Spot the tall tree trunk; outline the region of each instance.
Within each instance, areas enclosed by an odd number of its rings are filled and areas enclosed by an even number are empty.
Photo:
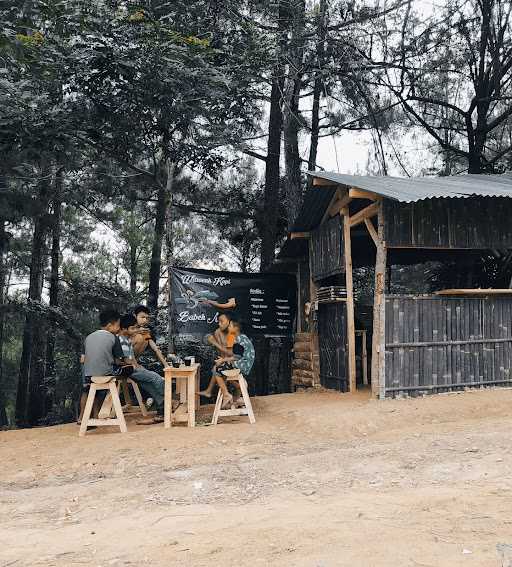
[[[316,59],[313,92],[312,114],[311,123],[310,146],[308,161],[308,171],[315,171],[317,168],[316,164],[317,158],[320,127],[320,106],[324,85],[322,72],[324,67],[325,57],[325,47],[326,31],[325,27],[327,11],[327,0],[320,0],[317,19],[317,33],[318,37],[316,43]],[[309,183],[312,183],[313,178],[309,178]]]
[[[279,213],[281,136],[282,128],[282,90],[284,83],[284,77],[274,76],[272,85],[268,131],[267,154],[265,174],[264,199],[262,229],[261,260],[261,270],[265,271],[271,266],[275,258],[275,253],[278,229]]]
[[[130,293],[135,296],[137,289],[138,273],[137,250],[137,243],[133,241],[129,243],[130,249]]]
[[[44,403],[43,381],[45,370],[44,333],[44,319],[29,306],[29,310],[26,316],[23,337],[16,402],[16,423],[20,425],[37,424],[43,413]],[[46,170],[43,174],[42,186],[39,201],[39,210],[34,219],[34,228],[31,251],[31,257],[28,300],[37,302],[41,301],[46,243],[45,241],[48,229],[47,211],[48,207],[48,183],[45,178]]]
[[[158,190],[156,209],[156,213],[153,243],[151,257],[151,264],[149,274],[149,282],[148,299],[147,304],[150,310],[156,312],[158,306],[160,283],[161,265],[162,247],[165,231],[165,226],[167,210],[169,201],[167,192],[165,186],[160,186]]]
[[[299,108],[298,104],[299,100],[301,79],[296,76],[288,85],[288,94],[286,98],[284,126],[285,176],[285,196],[288,226],[288,230],[291,230],[300,209],[302,197],[301,166],[298,137],[300,129]]]
[[[242,243],[241,250],[241,255],[240,268],[242,273],[248,273],[250,261],[251,245],[251,241],[245,239]]]
[[[308,171],[316,171],[316,163],[318,151],[320,116],[320,105],[322,90],[322,82],[320,78],[315,78],[313,92],[313,100],[311,126],[310,143],[310,148],[308,160]],[[310,178],[310,182],[312,182],[312,178]]]
[[[50,285],[49,292],[49,302],[50,306],[55,308],[59,306],[59,281],[60,257],[62,206],[61,198],[62,192],[62,182],[63,174],[62,169],[58,169],[56,176],[55,198],[53,202],[53,217],[51,255]],[[49,326],[47,337],[46,354],[46,398],[45,411],[46,415],[50,412],[55,401],[56,376],[55,353],[55,349],[57,329],[56,323],[52,320]]]
[[[268,131],[267,154],[265,174],[264,199],[262,229],[261,260],[261,270],[265,271],[271,266],[275,258],[275,253],[278,229],[280,192],[280,166],[282,119],[282,90],[284,83],[284,77],[275,76],[272,85]]]
[[[487,111],[480,108],[478,108],[477,123],[476,128],[469,133],[469,148],[468,173],[473,174],[479,174],[484,173],[484,168],[483,157],[487,136],[485,132],[487,118],[486,117]]]
[[[286,178],[285,187],[288,227],[289,231],[292,227],[300,209],[302,198],[301,161],[298,138],[301,127],[301,119],[299,113],[299,105],[303,71],[304,40],[305,22],[305,0],[292,0],[289,2],[290,14],[291,39],[288,58],[289,62],[284,109],[284,141]]]
[[[168,353],[174,353],[174,331],[172,323],[172,289],[171,272],[174,262],[174,238],[173,227],[172,208],[168,205],[166,217],[166,229],[165,233],[166,239],[166,260],[167,274],[168,328],[167,345]],[[168,162],[167,167],[167,175],[166,192],[169,203],[172,201],[172,195],[176,171],[176,164],[173,162]]]
[[[8,425],[6,409],[6,398],[4,394],[5,387],[3,373],[3,358],[4,330],[5,316],[2,307],[5,302],[6,294],[5,287],[7,278],[6,259],[6,255],[8,244],[8,237],[6,229],[6,222],[4,218],[0,218],[0,427]],[[0,205],[2,199],[0,197]]]
[[[278,45],[276,51],[276,62],[273,70],[270,102],[264,194],[263,215],[261,230],[261,240],[260,267],[262,271],[268,270],[274,261],[278,232],[280,196],[280,175],[281,137],[283,125],[282,103],[285,78],[283,62],[286,49],[287,11],[286,4],[287,0],[280,0],[278,4]]]
[[[46,396],[47,390],[45,381],[46,365],[46,340],[47,336],[46,329],[46,320],[44,316],[38,314],[31,317],[31,323],[33,330],[32,335],[30,368],[29,377],[28,422],[32,426],[39,425],[45,416],[46,406]],[[44,255],[46,255],[45,245],[43,245]]]

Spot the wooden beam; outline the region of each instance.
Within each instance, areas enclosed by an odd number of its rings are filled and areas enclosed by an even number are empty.
[[[433,292],[437,295],[450,296],[459,296],[463,295],[468,296],[477,296],[500,295],[512,295],[512,289],[506,288],[490,288],[486,289],[478,288],[471,289],[464,288],[460,289],[446,289]]]
[[[341,198],[330,207],[329,211],[329,215],[332,217],[336,215],[341,213],[342,209],[344,209],[350,202],[352,200],[348,193],[345,193]]]
[[[350,188],[349,191],[349,195],[353,198],[366,199],[375,201],[379,199],[381,197],[376,193],[359,189],[355,188]]]
[[[365,217],[364,222],[374,242],[377,247],[380,245],[380,240],[371,220]]]
[[[380,204],[379,202],[376,202],[356,213],[350,218],[350,228],[364,222],[365,218],[370,218],[374,216],[379,212]]]
[[[383,208],[381,203],[379,203],[380,207],[378,214],[378,232],[379,242],[377,249],[375,271],[375,281],[373,323],[372,352],[371,384],[372,388],[372,394],[376,397],[384,398],[386,390],[385,377],[385,280],[387,252],[384,240],[384,225]]]
[[[310,233],[308,232],[291,232],[290,234],[290,238],[291,240],[298,239],[306,239],[310,238]]]
[[[348,350],[349,392],[356,393],[356,363],[355,340],[354,296],[353,291],[352,257],[351,250],[351,240],[350,219],[348,207],[343,209],[344,252],[346,285],[346,291],[347,297],[346,301],[347,309],[347,328]]]
[[[336,186],[337,184],[336,182],[317,177],[313,177],[313,186]]]
[[[362,369],[363,385],[368,385],[367,351],[367,330],[356,330],[356,335],[361,335],[361,355]]]
[[[331,207],[333,207],[338,200],[342,197],[342,193],[340,189],[337,189],[330,202],[327,208],[326,209],[321,221],[320,224],[322,224],[329,218],[330,214]]]
[[[347,206],[351,199],[348,195],[348,191],[344,191],[338,188],[323,216],[320,224],[322,224],[327,220],[339,214],[342,209]]]

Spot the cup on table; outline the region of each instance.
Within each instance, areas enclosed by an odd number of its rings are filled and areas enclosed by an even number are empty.
[[[185,366],[191,366],[192,362],[191,361],[191,357],[185,357],[184,362],[185,362]]]

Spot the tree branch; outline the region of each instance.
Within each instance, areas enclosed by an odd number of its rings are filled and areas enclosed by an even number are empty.
[[[492,122],[488,123],[488,124],[485,130],[487,133],[491,131],[495,128],[512,114],[512,106],[509,107],[509,108],[493,120]]]
[[[227,211],[223,210],[201,208],[193,205],[190,205],[173,201],[170,206],[172,206],[185,211],[195,213],[206,216],[233,216],[241,218],[250,219],[254,219],[253,215],[236,210]]]
[[[423,103],[439,106],[450,109],[456,112],[465,117],[467,113],[463,110],[456,106],[450,103],[441,100],[428,97],[423,97],[413,95],[415,96],[408,96],[406,100],[410,100],[420,102],[425,102]]]
[[[267,156],[265,156],[254,151],[249,149],[242,149],[241,152],[251,157],[253,157],[262,161],[266,162],[267,160]]]

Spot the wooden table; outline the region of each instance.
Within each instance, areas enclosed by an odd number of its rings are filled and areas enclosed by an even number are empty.
[[[165,386],[164,411],[164,428],[170,428],[173,421],[178,422],[183,421],[187,421],[189,427],[195,427],[195,414],[196,410],[199,405],[199,400],[195,392],[199,390],[200,370],[200,364],[196,363],[190,366],[170,367],[165,368],[164,372]],[[180,407],[174,412],[172,412],[172,381],[176,379],[176,389],[179,395],[180,401]],[[183,409],[185,402],[188,410],[184,413]]]

